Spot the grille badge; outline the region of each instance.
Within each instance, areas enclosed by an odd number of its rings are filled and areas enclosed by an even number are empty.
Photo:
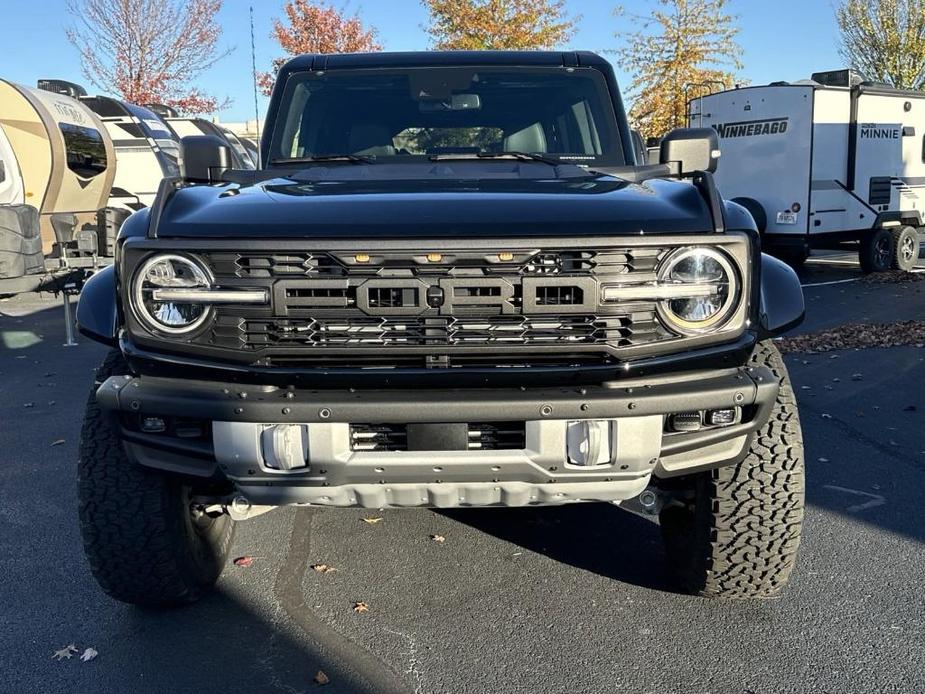
[[[426,300],[428,305],[432,308],[438,308],[444,305],[445,298],[445,294],[443,289],[439,286],[435,285],[428,286],[426,293]]]

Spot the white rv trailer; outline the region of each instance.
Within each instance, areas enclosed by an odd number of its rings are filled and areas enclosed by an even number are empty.
[[[714,128],[719,135],[722,154],[715,177],[723,196],[743,204],[754,216],[768,249],[796,264],[804,262],[811,248],[857,247],[863,270],[870,272],[892,268],[912,269],[919,257],[918,229],[922,227],[925,208],[925,95],[867,82],[851,70],[815,73],[811,80],[732,89],[695,99],[688,104],[690,125]]]
[[[256,161],[252,159],[250,154],[235,134],[226,128],[202,118],[189,118],[177,117],[166,119],[167,124],[179,139],[188,136],[214,135],[228,144],[231,149],[234,168],[252,170],[256,168]]]
[[[88,96],[80,99],[102,119],[113,141],[117,162],[116,175],[109,203],[113,207],[134,211],[151,205],[155,197],[161,180],[166,177],[179,176],[179,140],[158,115],[146,108],[104,96]]]

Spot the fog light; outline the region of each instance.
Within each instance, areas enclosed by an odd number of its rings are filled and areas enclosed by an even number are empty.
[[[725,426],[735,423],[736,417],[736,409],[732,408],[722,409],[709,411],[707,414],[707,420],[711,426]]]
[[[592,466],[607,465],[612,462],[612,445],[611,424],[610,420],[582,420],[567,423],[567,456],[570,464],[580,466]]]
[[[669,429],[676,432],[687,432],[700,430],[702,426],[701,416],[700,412],[689,412],[685,413],[679,413],[671,415],[669,421]]]
[[[165,431],[166,427],[165,421],[161,418],[157,417],[145,417],[142,419],[141,428],[144,433],[160,433]]]
[[[262,449],[265,465],[270,468],[283,471],[306,467],[308,463],[308,433],[306,425],[275,424],[262,431],[261,440]]]

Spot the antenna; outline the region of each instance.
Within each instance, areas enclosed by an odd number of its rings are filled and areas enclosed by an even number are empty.
[[[254,100],[255,126],[258,142],[261,140],[258,98],[258,90],[256,66],[255,45],[254,20],[253,5],[249,7],[250,15],[251,45],[252,61],[252,74],[254,93]],[[261,149],[258,145],[258,158],[257,167],[261,169]]]

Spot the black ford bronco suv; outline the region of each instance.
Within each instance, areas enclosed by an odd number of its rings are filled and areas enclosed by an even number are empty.
[[[612,69],[604,59],[584,52],[450,52],[302,56],[281,68],[268,110],[258,171],[234,171],[227,145],[208,136],[183,138],[183,177],[163,181],[155,204],[132,215],[121,228],[115,265],[90,279],[79,301],[78,322],[83,333],[114,348],[101,367],[86,412],[79,459],[80,524],[92,571],[106,593],[130,603],[168,605],[196,600],[217,580],[229,553],[235,522],[282,505],[358,507],[487,507],[630,501],[659,516],[670,566],[683,589],[705,596],[766,597],[781,591],[794,565],[803,517],[803,452],[796,403],[783,361],[770,339],[801,321],[804,309],[800,285],[789,267],[763,254],[753,220],[743,208],[722,200],[710,178],[720,153],[711,130],[678,130],[664,138],[660,164],[646,165],[634,142]]]

